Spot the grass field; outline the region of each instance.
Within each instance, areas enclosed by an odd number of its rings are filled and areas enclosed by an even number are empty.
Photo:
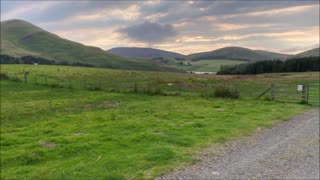
[[[241,98],[246,99],[254,99],[269,87],[271,83],[286,83],[299,84],[309,82],[318,84],[319,80],[319,72],[293,73],[281,73],[254,75],[240,75],[232,76],[228,75],[224,76],[208,75],[200,75],[180,73],[164,72],[150,72],[140,71],[118,70],[63,66],[51,66],[41,65],[37,66],[31,65],[1,65],[1,72],[6,73],[11,77],[24,80],[23,72],[29,72],[28,79],[28,83],[46,84],[53,87],[70,87],[74,89],[104,90],[116,92],[127,92],[133,90],[136,84],[138,89],[142,91],[147,88],[159,88],[167,94],[176,94],[180,90],[182,95],[193,95],[198,96],[204,93],[211,93],[217,85],[223,85],[235,87],[239,89],[241,94]],[[172,83],[173,85],[169,87],[167,83]]]
[[[219,71],[221,66],[224,65],[234,65],[243,63],[247,63],[247,61],[228,60],[200,60],[198,61],[191,61],[192,66],[177,66],[177,68],[189,71],[196,71],[213,72],[217,72]]]
[[[289,118],[312,107],[293,103],[283,103],[260,100],[253,100],[250,95],[262,81],[284,81],[294,83],[300,81],[316,81],[318,73],[273,74],[254,76],[224,76],[194,75],[178,73],[169,73],[111,70],[88,68],[53,66],[1,65],[1,72],[12,76],[25,70],[30,72],[28,83],[1,80],[1,179],[72,179],[76,178],[87,179],[148,179],[156,177],[174,168],[189,164],[195,160],[191,156],[198,153],[206,147],[251,134],[258,128],[270,127],[275,123]],[[205,98],[195,95],[198,90],[187,92],[183,91],[182,96],[154,96],[124,92],[100,91],[89,91],[80,84],[82,79],[93,82],[100,82],[124,84],[135,82],[145,83],[152,82],[164,83],[171,82],[180,82],[191,86],[203,83],[213,84],[227,81],[236,84],[241,84],[240,91],[244,97],[237,100],[214,98]],[[72,88],[54,88],[50,86],[38,85],[43,81],[39,77],[45,74],[51,82],[72,80]],[[38,78],[35,84],[34,77]]]

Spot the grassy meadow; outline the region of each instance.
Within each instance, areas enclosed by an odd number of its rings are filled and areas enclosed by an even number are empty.
[[[223,76],[209,75],[199,75],[182,73],[166,72],[153,72],[125,70],[119,70],[65,66],[36,65],[1,65],[1,72],[5,73],[10,77],[19,81],[24,81],[24,72],[28,72],[28,78],[26,82],[41,85],[46,85],[50,87],[64,87],[73,89],[100,90],[125,93],[134,91],[135,87],[139,93],[146,94],[145,91],[159,91],[158,94],[169,95],[177,95],[197,96],[210,95],[214,91],[215,87],[221,85],[233,87],[239,89],[242,99],[254,99],[270,87],[271,83],[280,83],[299,84],[307,82],[318,84],[319,78],[319,72],[291,73],[280,73],[253,75],[227,75]],[[171,87],[167,85],[171,83]],[[155,94],[151,92],[150,94]]]
[[[271,127],[274,123],[284,120],[310,109],[310,106],[293,103],[284,103],[262,100],[255,100],[256,95],[262,93],[270,82],[286,82],[295,83],[305,81],[318,82],[318,73],[270,74],[254,76],[225,76],[203,75],[101,69],[65,66],[1,65],[1,72],[8,74],[11,80],[1,80],[1,179],[147,179],[154,178],[175,168],[190,164],[196,160],[192,156],[212,145],[220,145],[227,141],[249,135],[258,129]],[[211,90],[211,86],[223,83],[236,86],[240,90],[241,98],[236,100],[200,96],[204,90]],[[159,88],[164,88],[163,94],[152,96],[146,93],[132,93],[135,82],[140,89],[144,85],[160,84]],[[23,71],[29,71],[28,82],[20,82],[23,78]],[[175,94],[177,83],[182,94]],[[168,83],[174,84],[168,87]]]
[[[233,60],[222,60],[217,59],[213,60],[205,60],[191,61],[192,66],[177,66],[178,69],[182,69],[188,71],[195,71],[212,72],[217,72],[219,71],[221,66],[224,65],[234,65],[238,64],[247,63],[247,61]]]

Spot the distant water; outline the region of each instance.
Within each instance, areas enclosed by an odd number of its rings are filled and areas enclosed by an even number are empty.
[[[211,72],[197,71],[186,71],[187,73],[196,74],[215,74],[218,72]]]

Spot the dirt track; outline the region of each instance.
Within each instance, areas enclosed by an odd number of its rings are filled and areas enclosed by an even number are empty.
[[[271,129],[267,129],[246,138],[230,143],[224,153],[217,155],[216,151],[214,147],[205,154],[199,156],[200,161],[197,163],[184,169],[174,171],[160,178],[161,179],[319,179],[319,110],[314,110],[277,125]]]

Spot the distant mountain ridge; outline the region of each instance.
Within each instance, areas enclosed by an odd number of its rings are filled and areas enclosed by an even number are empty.
[[[252,50],[247,48],[239,47],[226,47],[207,52],[196,53],[188,55],[187,58],[193,60],[204,60],[225,59],[236,60],[255,61],[263,60],[278,59],[285,59],[291,56],[291,55],[272,52],[260,50]]]
[[[308,57],[313,57],[320,56],[320,47],[312,49],[311,49],[297,54],[293,56],[293,58],[297,58]]]
[[[113,48],[106,51],[112,54],[124,57],[131,58],[141,58],[145,59],[164,58],[175,58],[184,59],[185,57],[186,56],[178,53],[163,50],[151,48],[137,47],[116,47],[118,48]]]
[[[28,22],[21,20],[16,20],[1,21],[1,54],[8,55],[13,57],[32,56],[45,58],[57,62],[80,63],[84,63],[100,67],[118,69],[152,70],[164,70],[167,69],[160,64],[161,63],[144,60],[131,59],[125,58],[108,53],[101,49],[96,47],[88,46],[62,38],[54,34],[44,30]]]

